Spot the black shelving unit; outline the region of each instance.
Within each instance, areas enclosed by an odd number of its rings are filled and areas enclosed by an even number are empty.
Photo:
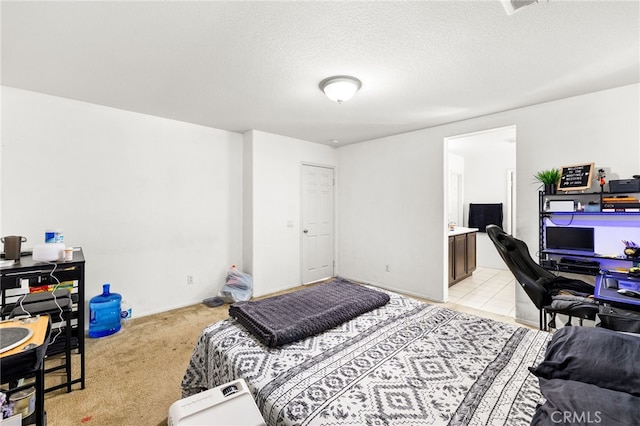
[[[71,326],[71,342],[72,354],[80,356],[79,372],[77,366],[71,373],[71,381],[46,388],[47,392],[63,388],[71,390],[71,386],[79,384],[81,389],[85,389],[85,341],[84,337],[85,321],[84,307],[85,295],[85,259],[82,249],[76,247],[71,261],[49,262],[35,262],[30,255],[22,256],[20,260],[9,266],[0,267],[0,315],[2,319],[8,318],[18,298],[36,287],[54,286],[58,283],[72,282],[71,296],[73,304],[71,320],[60,329],[60,336],[64,336],[66,331],[64,327]],[[62,337],[49,346],[46,353],[47,357],[60,354],[65,352],[65,342]],[[55,367],[47,371],[52,371],[59,368]]]
[[[546,229],[550,220],[554,226],[569,226],[574,225],[578,222],[583,224],[591,222],[597,223],[597,227],[615,226],[623,221],[631,227],[636,227],[640,236],[640,212],[631,207],[624,211],[607,211],[610,204],[605,202],[607,198],[628,196],[640,198],[640,193],[619,194],[603,192],[565,192],[553,194],[539,192],[539,243],[538,252],[540,265],[549,270],[582,274],[587,275],[597,275],[602,267],[611,268],[627,269],[633,266],[638,266],[639,259],[625,256],[623,252],[624,247],[619,240],[619,253],[614,254],[610,253],[603,254],[555,249],[548,249],[545,239]],[[553,201],[564,201],[562,211],[554,211]],[[566,211],[570,205],[573,201],[573,210]]]

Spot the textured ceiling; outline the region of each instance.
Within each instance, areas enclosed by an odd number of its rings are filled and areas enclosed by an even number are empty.
[[[638,2],[542,0],[509,16],[499,1],[342,2],[92,2],[2,2],[2,85],[238,132],[254,129],[321,143],[337,139],[341,145],[414,130],[524,106],[639,82],[640,69],[640,7]],[[353,99],[340,105],[326,99],[317,86],[322,79],[337,74],[354,75],[362,81],[362,88]]]

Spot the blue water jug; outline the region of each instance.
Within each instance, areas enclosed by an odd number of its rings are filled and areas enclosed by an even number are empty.
[[[111,335],[119,331],[121,326],[120,321],[121,302],[122,296],[117,293],[110,293],[110,284],[103,284],[103,293],[90,299],[89,305],[90,311],[89,337],[96,338]]]

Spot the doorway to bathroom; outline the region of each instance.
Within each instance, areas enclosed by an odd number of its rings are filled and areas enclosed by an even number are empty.
[[[445,144],[448,156],[448,200],[445,213],[448,222],[455,228],[469,228],[469,213],[471,204],[488,205],[499,205],[502,212],[502,220],[499,225],[508,233],[516,235],[516,125],[445,138]],[[502,315],[515,316],[515,281],[485,232],[476,232],[476,269],[471,276],[449,287],[448,298],[450,302]]]

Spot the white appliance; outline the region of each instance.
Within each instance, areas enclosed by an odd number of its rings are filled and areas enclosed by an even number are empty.
[[[555,212],[575,212],[575,204],[574,200],[549,200],[549,206],[548,211]]]
[[[169,407],[168,426],[206,425],[217,426],[266,426],[257,406],[254,401],[246,383],[243,379],[239,379],[177,401]]]
[[[34,246],[32,256],[33,261],[38,262],[54,262],[58,261],[63,260],[64,256],[65,244],[63,243],[46,243],[42,244],[38,244]]]

